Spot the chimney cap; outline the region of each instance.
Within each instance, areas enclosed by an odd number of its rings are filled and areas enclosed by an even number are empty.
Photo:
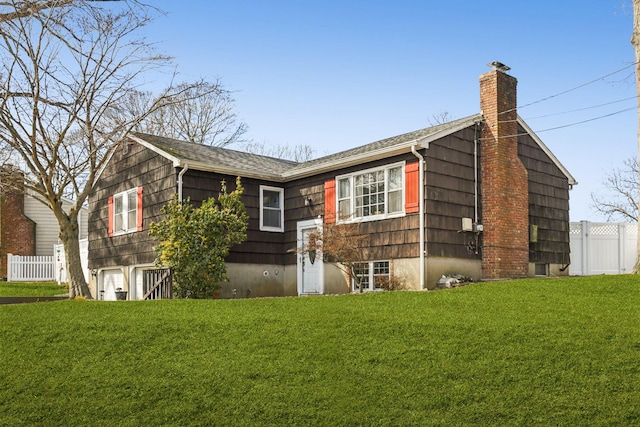
[[[498,61],[494,61],[486,65],[489,65],[487,66],[494,68],[492,69],[498,70],[504,72],[510,70],[510,67]]]

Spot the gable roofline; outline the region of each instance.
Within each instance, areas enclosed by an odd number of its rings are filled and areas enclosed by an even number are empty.
[[[533,139],[538,145],[549,157],[559,169],[560,169],[567,179],[570,186],[578,185],[578,183],[568,170],[557,158],[551,151],[542,141],[537,135],[526,123],[519,115],[517,119],[518,124],[522,126],[524,129]]]

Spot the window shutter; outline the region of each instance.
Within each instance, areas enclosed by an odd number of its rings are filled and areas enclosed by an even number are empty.
[[[325,205],[325,213],[324,217],[325,223],[335,223],[336,219],[336,184],[335,180],[329,180],[324,183],[325,193],[324,203]]]
[[[114,198],[113,196],[109,196],[108,201],[108,235],[109,237],[113,236],[114,228]]]
[[[405,213],[415,213],[419,212],[419,187],[420,183],[419,174],[419,162],[405,163]]]
[[[137,221],[136,225],[137,227],[137,231],[142,231],[143,229],[143,206],[142,201],[143,191],[143,187],[141,186],[137,188]]]

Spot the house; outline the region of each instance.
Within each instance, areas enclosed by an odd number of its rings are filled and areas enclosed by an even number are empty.
[[[7,254],[26,256],[54,256],[54,245],[59,244],[59,227],[56,217],[39,196],[25,191],[21,188],[9,185],[3,185],[0,189],[0,277],[7,277]],[[79,239],[88,239],[88,207],[83,207],[78,214],[79,232]],[[71,207],[71,201],[66,199],[62,202],[65,209]]]
[[[567,273],[569,261],[569,190],[577,182],[516,112],[516,79],[507,73],[508,67],[494,62],[490,71],[480,76],[480,114],[400,135],[307,162],[299,163],[138,133],[114,150],[89,199],[89,267],[97,273],[93,292],[106,299],[115,299],[114,288],[128,290],[130,299],[141,299],[150,286],[144,272],[154,269],[154,241],[148,236],[149,223],[163,219],[159,209],[177,194],[196,203],[218,194],[222,179],[230,186],[241,175],[245,192],[243,197],[249,216],[248,241],[233,248],[226,262],[230,281],[222,286],[222,297],[273,296],[340,293],[348,291],[347,279],[335,266],[296,251],[311,233],[331,221],[359,221],[360,231],[370,236],[369,262],[363,265],[367,289],[375,290],[381,278],[394,276],[413,289],[433,289],[442,274],[461,274],[481,280]]]

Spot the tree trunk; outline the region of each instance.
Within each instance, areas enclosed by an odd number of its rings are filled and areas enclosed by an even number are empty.
[[[69,293],[71,300],[77,296],[82,296],[87,299],[92,299],[88,285],[84,277],[81,261],[79,243],[79,231],[77,215],[68,215],[68,220],[61,224],[60,237],[64,245]]]
[[[637,135],[638,151],[640,154],[640,0],[633,0],[633,31],[631,39],[631,43],[634,49],[635,57],[635,68],[636,88],[636,92],[638,109],[637,113],[638,117],[638,124]],[[637,251],[635,264],[633,272],[637,275],[640,271],[640,234],[637,240]],[[638,200],[640,200],[640,186],[638,189]]]

